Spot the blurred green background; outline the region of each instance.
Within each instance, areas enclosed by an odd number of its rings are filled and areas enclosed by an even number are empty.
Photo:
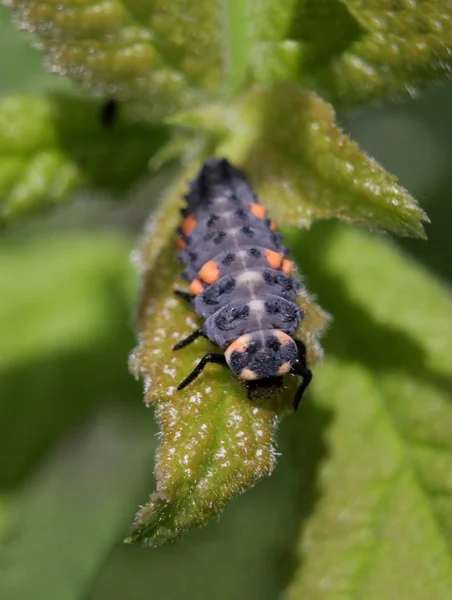
[[[281,460],[274,475],[231,503],[219,520],[167,547],[146,550],[122,544],[137,505],[145,500],[152,487],[153,456],[158,440],[152,412],[143,407],[141,386],[127,373],[126,359],[135,342],[132,319],[136,280],[129,256],[144,218],[162,182],[158,181],[141,191],[141,200],[130,207],[99,198],[78,197],[72,205],[14,227],[0,237],[0,271],[2,283],[0,306],[0,537],[1,599],[67,600],[78,598],[97,600],[125,598],[276,599],[290,577],[293,540],[315,499],[314,471],[299,470],[296,446],[303,429],[301,413],[283,423],[280,439]],[[429,242],[400,240],[396,243],[447,281],[452,277],[450,221],[452,210],[449,196],[452,185],[452,83],[431,89],[419,97],[339,114],[339,121],[366,152],[380,161],[417,198],[433,222],[427,227]],[[29,46],[30,37],[15,31],[6,8],[0,8],[0,93],[70,91],[70,83],[45,72],[40,54]],[[313,432],[310,449],[319,457],[325,450]],[[297,492],[301,485],[310,490],[301,506]],[[331,415],[318,413],[319,431]]]

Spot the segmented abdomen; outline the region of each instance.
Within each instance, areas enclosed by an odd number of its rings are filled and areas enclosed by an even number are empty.
[[[211,341],[224,349],[233,341],[244,334],[262,330],[280,330],[292,336],[304,315],[294,301],[300,285],[290,274],[293,265],[286,257],[288,251],[282,246],[281,237],[275,230],[275,225],[267,217],[265,208],[258,201],[243,173],[224,159],[211,159],[205,163],[196,179],[191,183],[189,192],[186,196],[187,206],[182,212],[185,218],[180,229],[179,245],[182,250],[179,259],[184,266],[183,276],[190,281],[190,290],[193,294],[192,307],[205,320],[204,333]]]

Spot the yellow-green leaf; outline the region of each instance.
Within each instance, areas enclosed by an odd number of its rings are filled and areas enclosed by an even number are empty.
[[[245,387],[229,370],[211,364],[193,384],[179,392],[176,387],[190,371],[199,358],[214,347],[205,340],[200,340],[177,353],[172,350],[172,346],[199,326],[198,320],[188,304],[172,295],[180,268],[176,261],[175,232],[183,190],[186,184],[185,179],[172,193],[148,228],[142,249],[136,258],[144,280],[138,317],[139,345],[131,357],[131,371],[144,379],[146,403],[154,405],[162,436],[155,469],[156,488],[148,504],[139,511],[129,541],[157,546],[204,522],[210,517],[219,513],[229,499],[250,487],[260,478],[271,473],[275,465],[274,435],[280,413],[290,406],[293,389],[274,393],[271,397],[249,400]],[[308,346],[309,358],[313,361],[320,356],[318,339],[329,318],[305,293],[299,299],[306,313],[300,334]]]
[[[244,168],[264,202],[269,206],[279,223],[308,226],[317,219],[335,218],[377,229],[385,229],[401,235],[424,237],[422,222],[427,220],[426,215],[406,190],[397,184],[396,178],[385,171],[383,167],[364,153],[336,124],[334,110],[317,95],[302,90],[295,84],[280,84],[270,87],[259,87],[248,93],[224,122],[232,122],[232,127],[217,150],[218,155],[226,155]],[[212,113],[213,127],[219,119]]]
[[[452,66],[452,4],[450,0],[395,1],[391,0],[322,0],[317,2],[310,0],[287,0],[270,6],[262,2],[251,3],[248,9],[253,25],[249,30],[253,40],[250,53],[250,62],[254,80],[267,84],[277,81],[297,81],[304,87],[316,90],[338,105],[352,106],[363,102],[415,93],[417,89],[447,76]]]
[[[145,107],[146,119],[158,118],[188,104],[198,103],[211,95],[217,95],[221,82],[222,50],[221,43],[219,10],[216,2],[191,2],[184,0],[169,3],[161,0],[151,3],[144,3],[133,0],[86,1],[66,0],[56,3],[52,1],[8,0],[20,25],[39,35],[48,66],[52,71],[69,76],[85,87],[122,100],[130,100],[136,108]]]
[[[239,91],[250,81],[269,84],[279,81],[296,81],[306,88],[317,90],[336,103],[349,106],[366,101],[414,92],[417,88],[447,76],[451,66],[452,39],[451,34],[452,0],[431,0],[399,2],[392,0],[286,0],[276,3],[227,0],[223,3],[215,2],[179,0],[170,3],[160,0],[151,4],[133,0],[84,1],[65,0],[61,2],[28,0],[2,0],[11,7],[21,27],[38,34],[50,70],[70,77],[89,89],[124,100],[143,118],[154,119]]]
[[[338,104],[349,105],[381,98],[415,93],[417,89],[447,76],[452,66],[452,2],[448,0],[428,0],[399,2],[392,0],[345,0],[345,4],[361,32],[341,52],[334,56],[312,76],[318,81],[319,88]]]

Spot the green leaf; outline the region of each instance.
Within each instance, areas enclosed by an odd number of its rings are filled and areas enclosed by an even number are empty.
[[[0,100],[0,223],[5,224],[38,208],[58,204],[65,200],[73,190],[82,185],[112,193],[124,192],[146,174],[150,157],[157,151],[168,138],[167,130],[162,127],[151,127],[128,124],[120,117],[109,129],[102,125],[100,114],[101,102],[67,97],[56,97],[51,99],[29,96],[10,96]]]
[[[3,294],[0,315],[0,379],[2,383],[0,402],[0,453],[10,458],[0,462],[0,489],[10,489],[19,483],[67,429],[81,422],[108,397],[112,400],[135,391],[125,366],[126,356],[134,340],[127,321],[132,300],[133,276],[127,259],[131,241],[122,236],[103,233],[62,232],[58,234],[46,231],[39,235],[27,233],[3,236],[0,242],[0,268],[9,293]]]
[[[319,2],[304,0],[296,2],[291,0],[269,7],[260,5],[252,10],[254,43],[249,57],[255,81],[266,83],[295,80],[305,87],[316,90],[338,105],[350,106],[377,99],[415,93],[416,89],[446,77],[451,67],[452,36],[451,32],[452,6],[450,1],[439,0],[415,2],[395,2],[391,0],[323,0]]]
[[[4,95],[8,93],[41,93],[58,90],[71,89],[70,81],[64,78],[56,77],[48,72],[44,67],[42,54],[29,43],[35,41],[30,35],[18,30],[11,20],[11,11],[0,4],[0,25],[1,29],[0,46],[0,71],[2,75],[0,81],[0,94]]]
[[[276,3],[252,2],[249,6],[249,18],[252,22],[253,43],[250,60],[254,80],[261,83],[271,84],[277,81],[300,81],[303,85],[315,87],[318,70],[343,51],[360,35],[361,30],[357,22],[340,0],[324,0],[317,2],[306,0],[286,0]]]
[[[325,92],[330,99],[342,105],[352,106],[358,103],[407,93],[412,94],[418,89],[447,76],[452,66],[452,3],[448,0],[435,0],[416,2],[395,2],[391,0],[344,0],[360,32],[341,52],[335,55],[316,72],[315,77],[319,89]]]
[[[297,547],[299,565],[288,591],[288,598],[355,598],[378,599],[391,597],[396,589],[399,599],[448,598],[452,587],[451,550],[452,506],[452,440],[452,377],[450,363],[452,344],[448,329],[452,316],[452,302],[449,290],[383,240],[343,228],[329,228],[311,232],[296,249],[311,284],[325,305],[334,312],[335,322],[326,343],[327,359],[323,367],[316,369],[314,404],[333,415],[323,441],[329,450],[318,471],[316,486],[319,491],[315,509],[302,524]],[[310,469],[309,441],[300,436],[298,452],[303,458],[301,470]],[[314,413],[305,412],[304,428],[314,427]]]
[[[72,226],[70,231],[33,233],[16,230],[0,238],[0,269],[8,293],[2,294],[0,316],[0,454],[6,459],[0,461],[0,562],[2,566],[0,593],[1,600],[24,600],[31,597],[75,600],[83,597],[96,572],[102,565],[111,546],[125,535],[132,506],[138,504],[144,482],[150,478],[156,442],[155,427],[150,413],[144,416],[140,401],[141,391],[128,374],[124,364],[134,338],[128,320],[133,297],[133,271],[128,259],[132,241],[121,233],[75,230]]]
[[[151,221],[142,249],[136,258],[144,280],[138,316],[139,345],[131,357],[131,371],[144,379],[147,404],[155,403],[157,420],[162,433],[155,471],[156,491],[151,495],[150,502],[139,511],[129,541],[152,545],[161,544],[202,523],[219,513],[229,499],[253,485],[259,478],[272,472],[275,464],[274,436],[279,414],[290,405],[293,389],[251,402],[247,397],[246,388],[226,369],[212,365],[190,386],[180,392],[175,389],[200,357],[214,347],[207,341],[199,340],[176,355],[172,350],[172,346],[199,326],[189,304],[173,296],[174,285],[181,268],[176,261],[174,234],[181,204],[181,190],[186,186],[185,177],[163,205],[158,216]],[[329,318],[304,294],[300,299],[306,314],[300,334],[308,346],[311,362],[319,355],[318,339]]]
[[[155,443],[149,429],[149,422],[143,419],[140,410],[110,406],[104,408],[82,428],[57,446],[44,463],[19,491],[6,497],[9,521],[0,548],[0,560],[7,565],[2,574],[0,592],[2,600],[26,600],[30,598],[57,598],[61,600],[78,600],[84,597],[93,577],[101,567],[109,550],[122,533],[130,505],[136,502],[143,481],[150,467]]]
[[[182,0],[169,4],[163,0],[148,4],[133,0],[81,3],[74,0],[33,2],[29,0],[3,0],[12,8],[20,26],[40,35],[49,70],[66,75],[88,88],[125,101],[144,119],[156,119],[240,91],[248,81],[270,84],[279,81],[298,81],[303,87],[314,89],[336,103],[349,106],[366,101],[414,92],[416,88],[445,77],[451,68],[452,30],[450,26],[452,7],[450,0],[434,0],[418,2],[395,2],[391,0],[306,0],[277,2],[193,2]]]
[[[212,125],[217,128],[217,123],[232,122],[233,126],[215,152],[220,156],[225,155],[242,166],[254,184],[262,200],[281,224],[297,224],[305,228],[318,219],[336,218],[369,227],[389,230],[402,236],[425,237],[421,221],[427,221],[427,217],[407,191],[396,183],[396,178],[388,173],[375,161],[363,153],[358,146],[337,126],[333,109],[315,94],[303,91],[294,84],[280,84],[270,87],[259,87],[247,93],[229,115],[221,120],[212,110]]]
[[[222,59],[222,40],[219,10],[216,2],[193,2],[186,0],[168,3],[162,0],[150,4],[133,0],[81,3],[74,0],[64,0],[56,5],[53,1],[33,2],[26,0],[7,0],[21,26],[39,35],[49,68],[53,71],[69,76],[84,86],[123,101],[130,100],[137,109],[145,105],[145,118],[156,119],[188,104],[198,104],[210,96],[216,96],[221,87]]]

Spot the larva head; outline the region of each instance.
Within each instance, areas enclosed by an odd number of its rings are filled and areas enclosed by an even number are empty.
[[[284,375],[290,372],[297,362],[298,358],[298,352],[297,345],[291,337],[280,330],[273,329],[250,333],[241,336],[226,349],[225,356],[228,366],[240,379],[248,381],[267,379]]]

